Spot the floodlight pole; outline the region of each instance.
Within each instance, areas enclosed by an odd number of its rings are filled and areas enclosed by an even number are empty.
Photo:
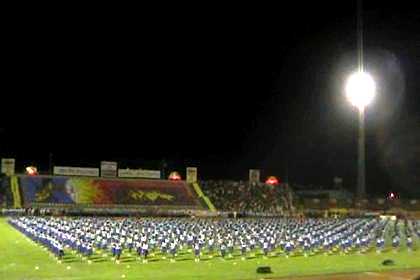
[[[358,169],[357,192],[357,198],[361,199],[365,198],[366,193],[365,178],[365,131],[364,127],[365,117],[365,107],[359,107],[359,120],[358,143]],[[364,72],[363,49],[363,19],[362,14],[363,4],[362,0],[358,0],[357,5],[357,10],[358,50],[358,62],[359,72]]]
[[[357,198],[360,199],[365,198],[366,193],[365,178],[365,142],[364,119],[364,108],[360,106],[359,111],[359,120],[358,143],[358,169],[357,192]]]

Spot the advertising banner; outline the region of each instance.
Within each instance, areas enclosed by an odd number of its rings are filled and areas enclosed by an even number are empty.
[[[258,169],[250,169],[249,172],[249,181],[252,182],[256,183],[260,182],[260,170]]]
[[[8,176],[14,175],[15,173],[15,159],[13,158],[2,158],[1,163],[1,173],[3,173],[7,175]]]
[[[99,177],[99,169],[97,168],[92,168],[74,167],[58,166],[54,166],[54,175],[74,176],[86,176]]]
[[[197,182],[197,168],[195,167],[187,167],[186,172],[186,177],[187,183],[193,183]]]
[[[127,178],[143,178],[156,179],[160,179],[161,177],[161,172],[158,170],[135,169],[118,169],[118,177]]]
[[[117,162],[109,161],[101,161],[101,177],[117,177]]]

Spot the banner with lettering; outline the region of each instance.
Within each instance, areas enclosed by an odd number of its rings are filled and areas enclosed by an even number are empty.
[[[135,169],[134,169],[119,169],[118,172],[118,177],[127,178],[143,178],[156,179],[160,179],[161,177],[161,172],[158,170]]]
[[[7,176],[11,176],[15,174],[15,159],[13,158],[2,158],[1,163],[1,173],[3,173],[7,175]]]
[[[61,166],[54,166],[54,171],[53,169],[54,175],[77,176],[84,176],[99,177],[99,169],[97,168],[74,167]]]
[[[109,161],[101,161],[101,177],[117,177],[117,162]]]
[[[249,172],[249,181],[252,182],[256,183],[260,182],[260,170],[258,169],[250,169]]]
[[[193,183],[197,182],[197,168],[195,167],[187,167],[186,172],[186,177],[187,183]]]

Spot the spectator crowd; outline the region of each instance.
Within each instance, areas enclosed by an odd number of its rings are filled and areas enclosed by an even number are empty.
[[[284,185],[269,185],[262,183],[252,183],[245,181],[210,180],[212,181],[201,181],[200,185],[203,191],[212,202],[217,209],[224,211],[268,213],[281,213],[287,206],[285,200],[287,196],[287,192]]]

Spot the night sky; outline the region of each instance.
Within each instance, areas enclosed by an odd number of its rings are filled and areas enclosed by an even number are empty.
[[[263,176],[276,175],[301,184],[331,187],[334,176],[342,177],[346,188],[353,190],[356,182],[357,138],[357,111],[344,99],[344,80],[356,67],[356,1],[340,1],[311,4],[296,0],[294,5],[282,5],[261,11],[251,6],[176,6],[142,7],[104,12],[100,9],[87,12],[38,16],[33,20],[21,21],[17,19],[10,24],[10,39],[5,41],[8,51],[3,53],[4,63],[0,142],[0,154],[18,159],[18,169],[31,162],[47,171],[50,151],[56,165],[97,166],[100,160],[118,160],[121,167],[159,168],[161,159],[167,160],[170,169],[182,170],[186,166],[197,166],[202,179],[246,179],[250,168],[261,168]],[[364,1],[364,22],[365,67],[374,77],[377,84],[377,95],[366,116],[367,186],[369,193],[379,194],[392,189],[406,196],[420,193],[420,8],[406,2],[386,4],[381,1]]]

